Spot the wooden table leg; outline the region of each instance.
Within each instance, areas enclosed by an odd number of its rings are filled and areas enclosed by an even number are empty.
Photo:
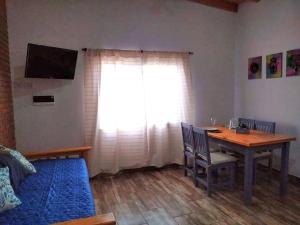
[[[253,150],[249,149],[245,149],[245,155],[244,160],[245,158],[245,163],[244,188],[244,201],[246,205],[248,205],[252,203],[252,190],[253,172]]]
[[[287,194],[288,178],[288,171],[289,157],[289,153],[290,143],[288,142],[283,144],[281,152],[281,162],[280,179],[280,194],[281,196],[285,196]]]

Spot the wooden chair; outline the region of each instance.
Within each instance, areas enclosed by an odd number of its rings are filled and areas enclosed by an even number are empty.
[[[184,158],[184,175],[187,176],[188,174],[188,173],[194,176],[194,159],[193,140],[193,136],[192,132],[193,130],[193,126],[190,124],[182,122],[181,125],[183,142]],[[189,165],[189,160],[192,161],[192,166],[190,163]]]
[[[193,131],[193,147],[195,154],[195,162],[194,167],[195,183],[197,187],[200,183],[206,187],[207,189],[208,196],[211,196],[212,190],[214,187],[227,186],[234,187],[235,177],[236,158],[221,152],[210,152],[207,131],[200,128],[195,128],[194,126]],[[216,177],[219,169],[225,169],[228,174],[228,179],[224,181],[219,181],[218,177]],[[199,168],[205,169],[206,173],[206,177],[202,176],[205,174],[199,174]]]
[[[241,118],[238,119],[239,125],[242,124],[246,125],[246,126],[249,128],[247,129],[254,130],[255,124],[255,120],[251,119]]]
[[[273,179],[272,178],[272,161],[273,155],[271,150],[270,152],[267,148],[266,151],[264,151],[258,152],[254,154],[253,175],[253,184],[257,183],[256,182],[257,165],[258,161],[267,160],[268,160],[268,170],[269,180]],[[276,123],[272,122],[261,121],[255,120],[255,130],[258,130],[267,133],[275,133]]]
[[[255,130],[263,131],[264,132],[269,133],[273,133],[274,135],[276,127],[276,123],[274,122],[270,122],[255,120]]]

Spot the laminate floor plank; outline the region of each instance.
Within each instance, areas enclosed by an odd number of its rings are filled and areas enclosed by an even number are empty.
[[[144,212],[144,216],[146,220],[149,225],[177,225],[176,221],[167,213],[165,209],[161,208],[157,208],[149,211],[145,213]]]
[[[128,203],[115,204],[112,208],[113,211],[116,218],[117,218],[118,222],[119,225],[141,225],[146,223],[142,214],[137,207],[134,202],[130,201],[128,201]]]
[[[127,171],[114,176],[101,176],[91,179],[91,186],[94,194],[96,210],[97,214],[113,212],[117,220],[118,225],[300,225],[300,185],[297,183],[289,184],[289,194],[283,199],[278,195],[279,179],[278,173],[271,182],[259,179],[253,189],[253,204],[249,206],[245,206],[243,200],[243,174],[239,173],[236,186],[233,191],[229,189],[220,189],[213,192],[212,197],[208,197],[204,187],[196,188],[193,183],[191,177],[184,177],[182,168],[177,166],[171,166],[160,169],[151,169]]]

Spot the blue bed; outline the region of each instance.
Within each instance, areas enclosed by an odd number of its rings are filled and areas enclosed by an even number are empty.
[[[43,225],[66,221],[86,217],[95,216],[95,210],[93,196],[90,187],[87,169],[84,159],[80,158],[74,159],[39,160],[33,163],[38,173],[27,177],[25,181],[21,185],[16,193],[22,202],[21,205],[13,209],[0,214],[0,225]]]

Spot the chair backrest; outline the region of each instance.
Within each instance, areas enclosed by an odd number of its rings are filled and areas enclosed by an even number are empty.
[[[253,130],[255,127],[255,120],[251,119],[241,118],[238,119],[239,125],[242,124],[246,125],[249,129]]]
[[[263,132],[270,133],[275,133],[276,124],[275,122],[271,122],[261,121],[255,120],[255,129]]]
[[[193,135],[194,145],[193,145],[196,155],[200,157],[204,160],[210,165],[211,163],[211,161],[209,147],[208,136],[207,131],[200,128],[194,127],[193,130]]]
[[[193,126],[190,124],[182,122],[181,125],[182,132],[183,142],[184,151],[187,151],[190,147],[190,150],[194,151],[193,148]]]

